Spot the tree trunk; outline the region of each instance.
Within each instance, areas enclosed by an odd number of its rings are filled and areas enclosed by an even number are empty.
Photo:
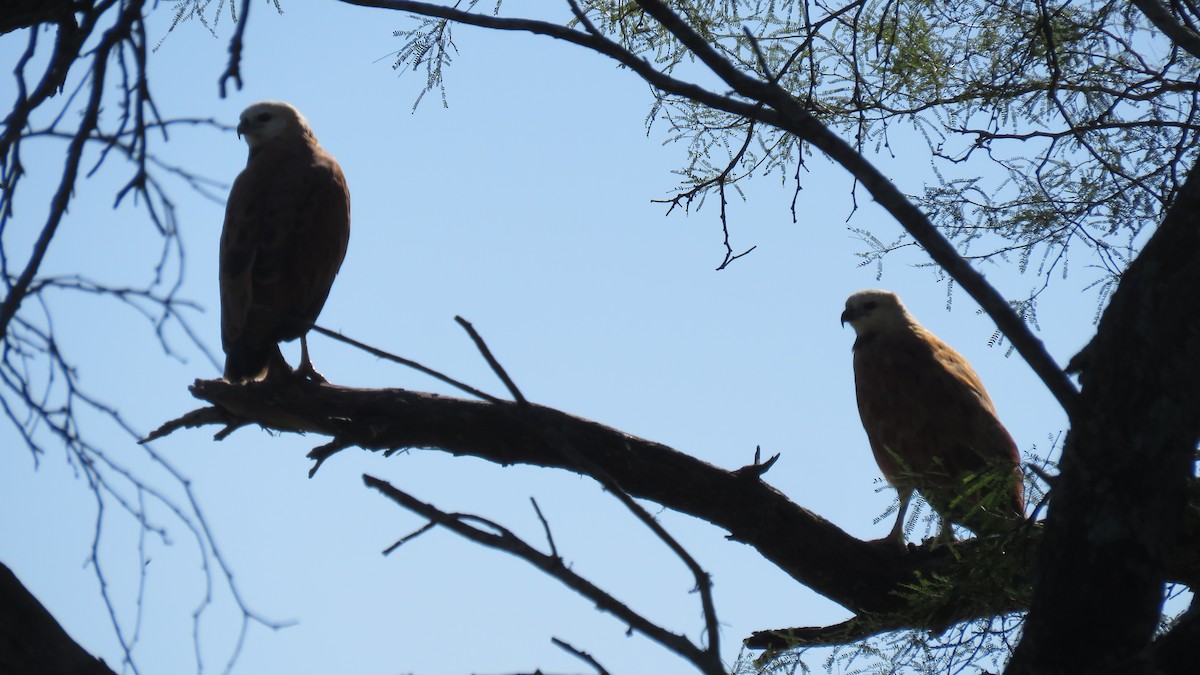
[[[0,563],[0,673],[18,675],[115,675],[102,659],[94,658],[75,642],[7,567]]]
[[[1180,538],[1200,426],[1200,171],[1194,168],[1157,231],[1124,275],[1082,363],[1081,392],[1064,449],[1060,476],[1054,487],[1044,541],[1035,570],[1035,591],[1022,640],[1010,665],[1008,673],[1130,673],[1150,671],[1148,650],[1159,622],[1168,562]]]

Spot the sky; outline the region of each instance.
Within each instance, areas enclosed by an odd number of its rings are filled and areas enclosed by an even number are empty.
[[[734,248],[756,250],[720,272],[723,239],[715,203],[688,213],[652,201],[671,195],[687,152],[661,125],[644,126],[652,98],[643,82],[597,55],[538,36],[455,28],[459,50],[447,74],[448,108],[434,94],[412,110],[424,78],[392,69],[393,31],[412,24],[397,13],[327,3],[283,2],[284,14],[255,2],[242,64],[245,89],[218,96],[231,24],[226,14],[212,33],[194,21],[167,32],[171,13],[164,6],[151,17],[151,85],[163,116],[212,117],[233,126],[241,109],[257,100],[286,100],[299,108],[346,173],[353,199],[352,243],[319,324],[502,396],[505,392],[453,317],[471,320],[528,399],[656,441],[729,470],[752,462],[756,447],[782,458],[764,478],[792,499],[860,538],[882,537],[891,521],[874,522],[891,504],[856,414],[850,357],[853,332],[837,321],[848,294],[877,286],[898,292],[915,316],[974,363],[1025,456],[1049,454],[1066,418],[1023,361],[989,342],[996,327],[964,292],[951,295],[918,249],[899,252],[879,272],[854,255],[866,247],[847,227],[866,228],[889,242],[900,228],[861,191],[854,211],[848,174],[820,159],[808,163],[792,221],[792,189],[776,175],[757,178],[728,208]],[[310,481],[306,453],[326,439],[244,428],[218,443],[209,429],[179,431],[150,447],[188,482],[243,601],[262,617],[292,625],[276,630],[252,624],[233,673],[427,673],[586,672],[586,666],[549,643],[555,636],[591,654],[612,672],[692,673],[688,665],[524,563],[435,529],[385,557],[381,551],[424,523],[361,484],[364,472],[445,509],[485,516],[542,545],[544,535],[529,500],[535,497],[571,567],[668,628],[698,640],[704,621],[684,566],[592,481],[556,470],[509,467],[419,449],[386,458],[352,449],[335,456]],[[84,648],[120,669],[122,656],[88,560],[97,519],[96,499],[63,454],[49,453],[36,464],[11,426],[0,427],[0,556]],[[144,320],[118,303],[62,294],[52,309],[64,350],[78,361],[83,383],[142,433],[202,405],[186,391],[191,381],[218,377],[218,369],[175,328],[167,333],[180,358],[165,354]],[[221,672],[234,648],[241,617],[219,572],[207,592],[202,555],[191,530],[160,505],[149,507],[168,537],[142,541],[148,560],[135,656],[141,673]],[[801,586],[716,527],[651,505],[657,516],[713,576],[724,656],[730,663],[753,630],[844,621],[848,612]],[[178,127],[158,149],[166,160],[220,181],[216,202],[173,184],[185,254],[183,295],[204,309],[189,316],[208,349],[220,356],[216,250],[227,187],[245,163],[245,145],[229,130]],[[148,282],[160,240],[136,204],[111,205],[129,168],[112,161],[81,185],[45,269],[135,285]],[[1096,308],[1087,269],[1080,265],[1042,300],[1038,335],[1061,364],[1088,341]],[[433,380],[320,337],[310,340],[315,365],[335,384],[453,393]],[[123,630],[131,634],[137,601],[139,528],[112,503],[105,504],[101,557]],[[35,195],[57,182],[62,145],[39,141],[8,246],[37,231],[46,208]],[[88,427],[111,458],[185,504],[188,498],[159,464],[119,431],[95,419]],[[919,140],[898,137],[895,156],[873,157],[909,193],[932,175]],[[986,275],[1009,298],[1023,297],[1040,279],[989,266]],[[0,62],[15,63],[26,36],[0,37]],[[203,605],[196,649],[192,614]],[[506,15],[539,5],[504,3]],[[5,105],[14,92],[8,78],[0,82]]]

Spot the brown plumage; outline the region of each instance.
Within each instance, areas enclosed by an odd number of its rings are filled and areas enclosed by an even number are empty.
[[[859,413],[876,460],[885,477],[900,495],[901,508],[889,538],[902,543],[904,518],[913,490],[917,490],[943,518],[943,536],[951,536],[948,520],[981,535],[1006,531],[1025,517],[1018,449],[999,419],[994,406],[977,374],[965,358],[924,328],[909,314],[895,293],[869,289],[849,296],[841,323],[850,323],[856,331],[853,361]]]
[[[350,205],[347,184],[337,161],[321,148],[303,116],[293,107],[283,102],[263,102],[252,105],[242,112],[237,130],[250,147],[247,165],[237,178],[229,196],[220,245],[220,282],[222,317],[222,342],[226,355],[224,378],[235,382],[291,372],[277,343],[301,338],[302,358],[296,374],[323,381],[309,360],[305,334],[322,309],[347,249],[350,223]]]

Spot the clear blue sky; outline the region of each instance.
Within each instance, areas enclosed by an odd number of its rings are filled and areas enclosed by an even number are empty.
[[[544,38],[457,28],[460,52],[448,73],[449,109],[432,94],[412,113],[422,77],[391,70],[392,30],[410,24],[399,14],[327,3],[285,2],[282,16],[258,2],[246,39],[243,90],[222,101],[216,93],[231,27],[225,15],[214,37],[196,22],[181,25],[152,56],[154,92],[164,116],[214,116],[230,124],[253,101],[276,98],[296,104],[346,172],[354,199],[351,249],[319,323],[501,395],[503,391],[452,317],[472,320],[528,398],[651,439],[729,469],[751,462],[755,446],[783,456],[765,479],[794,500],[863,539],[884,536],[891,522],[872,523],[890,505],[856,414],[850,363],[851,330],[837,323],[846,295],[868,286],[897,290],[918,319],[974,362],[1023,452],[1046,453],[1065,418],[1022,360],[987,344],[995,327],[961,291],[947,312],[947,291],[916,250],[893,256],[880,279],[853,255],[864,247],[846,228],[852,183],[844,172],[820,159],[809,163],[793,224],[788,208],[792,193],[777,175],[758,179],[729,210],[735,248],[759,248],[720,273],[721,235],[715,204],[687,215],[650,202],[670,193],[686,148],[665,141],[665,127],[643,128],[651,97],[641,81],[598,56]],[[422,522],[361,485],[361,473],[376,475],[446,510],[477,513],[542,543],[529,497],[537,498],[565,558],[584,575],[667,627],[697,639],[703,621],[684,567],[590,480],[556,471],[494,465],[421,450],[387,459],[351,449],[335,457],[310,481],[305,453],[325,440],[246,429],[219,443],[209,430],[176,432],[153,448],[188,477],[246,602],[258,613],[297,625],[275,632],[253,626],[235,673],[447,673],[587,670],[548,642],[553,635],[587,651],[614,672],[690,673],[687,665],[523,563],[435,530],[385,558],[379,552]],[[0,431],[0,556],[86,649],[117,665],[121,659],[87,559],[96,514],[95,499],[60,454],[49,453],[36,469],[11,427]],[[186,386],[219,373],[174,332],[185,362],[169,359],[134,313],[114,303],[61,296],[56,322],[87,386],[143,432],[198,406]],[[659,517],[713,575],[725,653],[731,662],[741,639],[756,629],[837,622],[848,615],[705,523],[664,511]],[[115,161],[82,185],[46,268],[132,284],[148,281],[158,238],[133,204],[111,210],[112,187],[127,178],[126,167]],[[193,537],[160,508],[172,545],[150,539],[145,612],[136,654],[143,674],[185,673],[195,670],[191,614],[204,598],[204,576]],[[184,294],[206,308],[192,318],[209,347],[219,353],[215,254],[224,207],[174,185],[187,258]],[[1079,291],[1092,278],[1082,264],[1042,304],[1039,335],[1062,363],[1093,333],[1094,294]],[[337,384],[451,392],[419,375],[315,336],[310,344],[317,367]],[[246,148],[232,132],[179,128],[160,149],[167,159],[229,184],[244,164]],[[131,625],[137,590],[137,528],[110,504],[102,555],[122,620]],[[221,672],[240,618],[219,578],[200,626],[205,672]],[[27,158],[32,175],[15,223],[30,237],[42,218],[34,187],[57,181],[62,147],[44,141],[45,155]],[[909,192],[919,191],[930,170],[920,142],[900,135],[898,156],[877,161]],[[180,496],[142,451],[114,429],[92,425],[110,456]],[[894,240],[899,228],[861,192],[852,224]],[[993,267],[986,274],[1009,297],[1021,297],[1040,280]],[[20,34],[0,39],[0,62],[13,63],[25,42]],[[171,12],[165,6],[152,17],[152,44],[165,34]]]

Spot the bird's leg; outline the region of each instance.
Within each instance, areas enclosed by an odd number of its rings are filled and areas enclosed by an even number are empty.
[[[276,344],[268,356],[267,362],[262,372],[253,378],[258,381],[270,381],[274,382],[287,381],[293,372],[290,366],[284,358],[278,346]]]
[[[940,530],[936,540],[937,543],[942,544],[950,544],[955,542],[956,540],[953,530],[953,526],[949,518],[943,515],[940,522]]]
[[[912,497],[912,489],[907,490],[898,490],[900,502],[896,520],[891,532],[887,535],[887,539],[895,543],[899,546],[903,548],[905,544],[904,522],[906,517],[908,507]]]
[[[295,373],[299,377],[306,378],[319,383],[327,383],[326,378],[316,371],[311,362],[307,346],[306,336],[301,336],[301,361]]]

